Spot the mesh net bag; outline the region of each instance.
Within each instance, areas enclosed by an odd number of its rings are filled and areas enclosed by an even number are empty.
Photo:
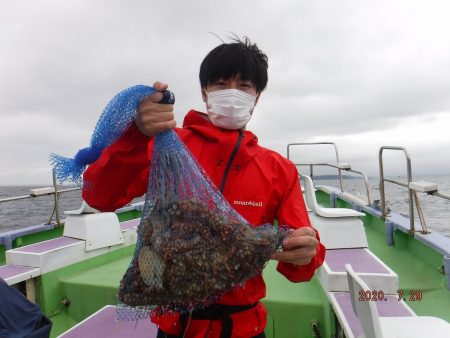
[[[149,311],[161,313],[168,311],[186,312],[215,303],[222,294],[260,272],[273,252],[277,250],[290,231],[287,227],[274,228],[271,223],[254,228],[230,206],[188,151],[175,132],[167,131],[155,136],[146,198],[139,228],[136,248],[131,262],[120,284],[119,291],[118,318],[128,320],[148,318]],[[98,121],[91,138],[90,146],[79,150],[73,159],[54,154],[50,156],[57,179],[61,182],[68,181],[81,186],[84,168],[99,158],[103,150],[119,138],[132,122],[140,102],[155,91],[153,87],[137,85],[119,92],[106,106]],[[175,102],[170,92],[165,91],[162,102]],[[89,182],[84,182],[84,188],[89,189]]]
[[[138,238],[133,258],[121,282],[118,296],[122,303],[118,318],[130,320],[148,318],[149,311],[155,311],[160,314],[170,311],[187,312],[215,303],[223,293],[262,271],[271,254],[277,250],[290,231],[286,226],[276,228],[269,224],[253,227],[229,205],[178,137],[172,130],[156,135],[150,168],[148,188],[143,212],[138,230]]]
[[[139,103],[146,97],[154,93],[155,89],[152,87],[144,85],[135,85],[124,90],[114,96],[106,106],[99,118],[91,137],[90,146],[79,150],[73,158],[70,158],[55,154],[50,154],[50,160],[56,177],[59,182],[67,182],[72,183],[78,186],[82,186],[82,175],[87,165],[95,162],[100,156],[103,150],[117,140],[129,126],[135,116]]]

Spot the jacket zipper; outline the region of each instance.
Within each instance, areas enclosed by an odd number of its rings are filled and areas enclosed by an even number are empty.
[[[223,194],[224,189],[228,173],[232,163],[236,155],[241,143],[243,138],[244,138],[244,134],[241,129],[240,131],[239,129],[239,134],[238,139],[231,154],[226,166],[222,180],[220,188],[220,192]]]

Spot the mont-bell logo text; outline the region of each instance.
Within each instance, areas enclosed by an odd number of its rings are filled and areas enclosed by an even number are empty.
[[[247,201],[242,201],[234,200],[233,204],[234,203],[236,205],[250,206],[257,207],[261,207],[263,206],[263,202]]]

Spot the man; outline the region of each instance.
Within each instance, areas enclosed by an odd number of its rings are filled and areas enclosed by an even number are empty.
[[[294,164],[277,153],[259,146],[257,137],[245,128],[253,113],[254,108],[267,84],[267,56],[247,39],[222,44],[211,51],[202,62],[200,69],[201,94],[206,106],[206,113],[191,110],[184,119],[183,127],[174,129],[230,204],[254,226],[277,221],[294,229],[292,236],[283,242],[283,251],[274,253],[272,258],[280,261],[276,269],[292,282],[308,281],[323,262],[325,251],[315,230],[311,227],[298,180],[298,173]],[[157,133],[176,127],[172,105],[158,103],[162,98],[162,92],[168,88],[167,84],[156,82],[153,87],[159,91],[141,102],[134,122],[119,140],[105,150],[99,160],[89,167],[84,176],[84,180],[89,189],[84,189],[83,196],[88,204],[100,210],[113,210],[146,193],[153,138]],[[265,286],[261,273],[224,294],[216,305],[194,312],[190,315],[170,314],[151,318],[159,327],[158,337],[264,337],[267,312],[260,301],[265,295]]]

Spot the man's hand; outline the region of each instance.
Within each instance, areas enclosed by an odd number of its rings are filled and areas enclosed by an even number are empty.
[[[319,242],[316,238],[316,234],[314,230],[310,227],[303,227],[293,231],[289,237],[284,240],[283,245],[283,251],[274,253],[271,258],[281,262],[290,263],[296,265],[307,265],[312,259],[316,254],[316,248]]]
[[[176,122],[174,118],[173,108],[173,104],[164,104],[158,103],[163,97],[162,91],[166,90],[168,87],[167,83],[155,82],[153,86],[157,92],[144,99],[140,104],[138,108],[138,111],[135,117],[135,123],[139,130],[145,135],[149,137],[166,130],[174,128],[176,126]]]

